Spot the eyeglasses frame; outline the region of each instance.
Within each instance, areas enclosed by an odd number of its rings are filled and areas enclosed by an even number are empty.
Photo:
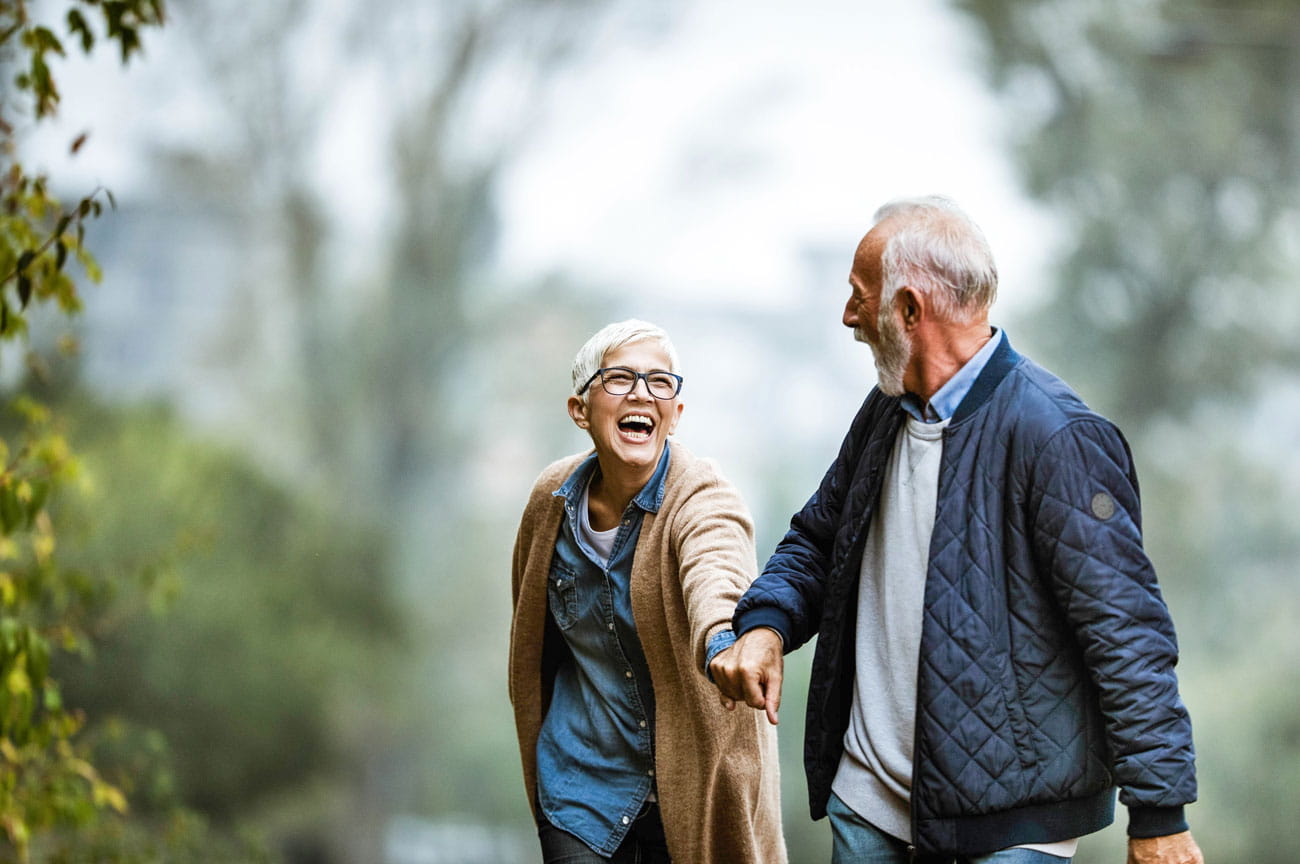
[[[599,368],[577,391],[576,395],[581,395],[586,392],[597,378],[601,379],[602,389],[606,389],[603,374],[612,371],[625,372],[634,376],[633,382],[627,393],[610,395],[626,395],[636,389],[638,381],[644,380],[647,394],[656,400],[667,401],[675,398],[680,395],[684,382],[684,377],[675,373],[659,370],[653,370],[649,372],[639,372],[628,367],[620,366]],[[667,397],[659,397],[651,390],[649,375],[666,375],[676,380],[676,388],[673,394]]]

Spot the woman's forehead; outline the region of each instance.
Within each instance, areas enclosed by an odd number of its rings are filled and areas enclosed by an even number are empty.
[[[641,372],[653,369],[671,370],[671,363],[666,351],[654,340],[641,340],[623,345],[606,352],[602,361],[602,367],[617,366],[626,366]]]

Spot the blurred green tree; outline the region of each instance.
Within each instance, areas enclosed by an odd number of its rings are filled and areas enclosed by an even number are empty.
[[[391,786],[422,811],[471,813],[489,820],[522,809],[497,651],[477,637],[506,631],[508,592],[483,600],[485,586],[502,586],[506,566],[492,570],[481,544],[501,542],[474,510],[482,495],[474,486],[475,451],[484,436],[484,406],[498,395],[535,405],[522,386],[538,358],[519,355],[512,327],[560,327],[583,334],[560,344],[580,344],[589,322],[557,322],[542,313],[549,294],[574,287],[556,279],[525,298],[508,294],[488,276],[497,230],[495,187],[548,108],[545,85],[601,35],[601,27],[633,5],[582,0],[469,0],[432,4],[411,0],[379,0],[334,17],[297,0],[264,2],[246,16],[230,16],[222,2],[192,0],[182,13],[196,34],[195,51],[228,108],[232,147],[196,156],[237,176],[284,246],[283,278],[269,289],[288,301],[294,372],[289,396],[271,407],[294,432],[294,476],[347,509],[388,527],[396,550],[386,575],[422,617],[426,642],[408,694],[420,720],[394,748],[409,748],[418,755],[399,760]],[[307,158],[331,132],[336,93],[374,76],[385,107],[363,133],[381,162],[385,232],[373,248],[343,232],[325,192],[357,181],[347,177],[322,185],[318,166]],[[391,803],[371,793],[357,807],[361,821],[383,820]],[[285,73],[302,67],[303,46],[335,58],[309,76]],[[339,276],[339,250],[361,265],[359,277]],[[642,12],[652,32],[673,4]],[[489,764],[505,783],[478,783]]]
[[[383,582],[372,577],[386,568],[383,535],[365,525],[340,523],[335,510],[271,483],[245,456],[197,439],[162,407],[99,407],[86,392],[46,395],[63,417],[93,488],[60,504],[57,514],[65,538],[64,567],[126,574],[143,568],[150,576],[151,595],[122,596],[99,622],[91,661],[57,664],[68,699],[96,716],[120,718],[116,726],[96,737],[100,770],[128,790],[139,814],[160,821],[180,802],[200,812],[224,833],[254,830],[274,849],[315,848],[321,860],[340,860],[349,823],[342,789],[373,747],[393,731],[387,708],[402,659],[406,627]],[[165,747],[166,774],[136,770],[151,747]]]
[[[1056,242],[1050,276],[1015,338],[1074,384],[1090,402],[1117,420],[1131,438],[1143,476],[1147,540],[1183,637],[1183,686],[1196,726],[1203,803],[1190,814],[1208,860],[1282,864],[1300,847],[1300,825],[1294,819],[1300,750],[1293,709],[1277,696],[1300,688],[1300,650],[1291,624],[1300,610],[1294,584],[1300,541],[1288,516],[1297,506],[1296,438],[1287,405],[1300,383],[1300,294],[1295,289],[1300,257],[1300,9],[1290,0],[1229,4],[1192,0],[1132,4],[1113,0],[955,0],[979,33],[989,80],[1005,98],[1008,139],[1028,193],[1052,211],[1058,231],[1044,231],[1044,242]],[[1082,846],[1079,862],[1117,860],[1114,840]]]

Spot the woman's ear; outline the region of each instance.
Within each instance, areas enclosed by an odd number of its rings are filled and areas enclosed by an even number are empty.
[[[676,405],[671,417],[671,422],[668,430],[670,435],[674,434],[680,419],[684,407],[683,403],[679,401]]]
[[[585,430],[590,428],[590,422],[588,418],[588,407],[582,398],[576,395],[571,395],[567,401],[567,406],[568,412],[574,423],[580,428]]]

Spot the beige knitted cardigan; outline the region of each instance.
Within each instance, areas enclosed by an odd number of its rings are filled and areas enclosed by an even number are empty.
[[[646,513],[634,554],[630,584],[632,610],[650,673],[656,702],[655,763],[658,797],[670,854],[675,864],[783,864],[787,861],[780,816],[777,735],[762,713],[742,706],[727,712],[703,670],[707,638],[729,625],[734,606],[756,574],[752,522],[743,501],[710,460],[698,459],[674,442],[662,505],[658,513]],[[553,495],[588,453],[564,458],[545,469],[534,486],[520,523],[513,559],[513,615],[510,640],[509,691],[514,710],[527,795],[536,810],[536,743],[549,700],[551,681],[542,682],[542,648],[547,609],[547,575],[564,510],[563,499]]]

